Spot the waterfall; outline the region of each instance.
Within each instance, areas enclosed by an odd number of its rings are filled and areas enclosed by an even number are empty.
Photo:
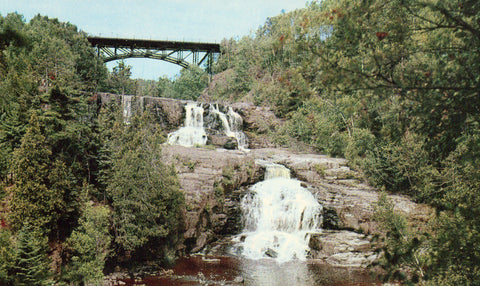
[[[246,257],[252,259],[259,259],[268,257],[275,258],[279,261],[287,261],[295,259],[305,260],[309,251],[308,242],[310,233],[319,231],[322,220],[322,207],[308,190],[300,186],[300,181],[290,178],[290,171],[281,165],[273,164],[266,168],[265,180],[252,186],[249,194],[242,199],[241,204],[244,222],[244,238],[242,254]]]
[[[248,143],[247,138],[245,134],[242,130],[243,124],[243,120],[241,116],[237,113],[234,111],[232,107],[228,108],[227,116],[230,126],[231,129],[234,134],[236,139],[237,139],[239,149],[243,150],[247,150],[248,147]]]
[[[224,132],[226,136],[235,138],[238,143],[238,148],[241,150],[247,150],[248,144],[246,135],[241,131],[243,124],[243,120],[239,114],[234,111],[230,106],[227,113],[227,114],[221,112],[217,104],[211,104],[209,109],[210,113],[215,114],[220,121]]]
[[[204,110],[200,103],[190,102],[185,105],[186,114],[184,126],[178,130],[169,134],[167,139],[167,143],[173,145],[180,145],[190,147],[197,145],[205,145],[207,141],[207,134],[204,127],[204,117],[203,119]],[[248,146],[246,135],[241,130],[243,123],[243,118],[230,107],[229,108],[227,114],[220,111],[218,104],[209,104],[209,113],[214,116],[207,117],[208,128],[214,129],[220,127],[219,131],[229,137],[235,138],[237,140],[239,149],[246,151]]]
[[[271,164],[269,165],[268,165],[265,171],[264,180],[267,180],[277,178],[283,178],[290,179],[290,170],[282,165],[276,164]]]
[[[168,144],[175,145],[180,145],[190,147],[197,145],[205,145],[207,141],[207,136],[204,128],[203,115],[204,111],[203,107],[199,104],[195,102],[188,102],[185,107],[186,113],[185,122],[185,126],[176,131],[169,134],[167,140]]]
[[[124,122],[125,124],[129,124],[130,123],[130,119],[132,115],[132,102],[133,96],[131,95],[122,95],[122,99],[123,115]]]

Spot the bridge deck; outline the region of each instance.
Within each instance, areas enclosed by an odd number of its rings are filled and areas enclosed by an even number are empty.
[[[175,41],[148,40],[144,39],[134,39],[116,38],[94,37],[87,37],[88,41],[95,47],[101,46],[104,47],[120,48],[141,49],[173,50],[189,50],[203,52],[207,52],[220,53],[220,44],[214,43],[191,42]]]

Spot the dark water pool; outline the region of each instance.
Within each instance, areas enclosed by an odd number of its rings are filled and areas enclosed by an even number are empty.
[[[309,261],[305,262],[295,261],[281,264],[269,259],[261,260],[251,260],[233,257],[190,256],[179,259],[174,267],[167,269],[169,275],[160,275],[156,277],[146,277],[142,281],[124,280],[128,285],[164,286],[177,285],[241,285],[264,286],[288,285],[311,286],[321,285],[332,286],[355,286],[380,285],[365,268],[334,267],[317,261]]]

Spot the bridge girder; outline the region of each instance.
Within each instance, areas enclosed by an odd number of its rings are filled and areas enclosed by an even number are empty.
[[[220,53],[220,45],[211,43],[185,42],[167,41],[145,40],[114,38],[92,37],[88,37],[88,40],[97,50],[98,55],[102,57],[104,62],[107,62],[121,59],[132,58],[148,58],[160,60],[179,65],[187,69],[193,65],[199,66],[206,62],[207,70],[211,74],[214,60],[214,55]]]

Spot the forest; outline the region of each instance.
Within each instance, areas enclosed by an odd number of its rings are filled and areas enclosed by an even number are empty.
[[[184,200],[174,168],[162,162],[160,151],[166,135],[147,113],[133,119],[130,125],[125,125],[115,106],[97,110],[97,92],[159,96],[195,100],[200,97],[215,101],[235,102],[244,101],[271,108],[284,123],[267,135],[279,146],[289,147],[299,140],[322,154],[347,158],[351,167],[361,171],[370,184],[385,192],[403,194],[435,208],[435,214],[424,229],[408,224],[406,219],[394,211],[390,201],[382,198],[376,205],[376,217],[385,232],[381,259],[376,263],[387,273],[382,279],[420,285],[480,285],[480,2],[472,0],[326,0],[310,2],[305,8],[266,19],[266,23],[251,35],[221,41],[222,52],[215,65],[212,79],[201,69],[182,70],[180,75],[172,79],[161,77],[156,81],[131,79],[131,67],[122,62],[110,72],[86,40],[87,34],[72,24],[37,15],[27,23],[20,14],[0,15],[0,285],[70,285],[100,283],[110,264],[129,263],[125,258],[149,256],[169,264],[176,257],[172,251],[181,231]]]

